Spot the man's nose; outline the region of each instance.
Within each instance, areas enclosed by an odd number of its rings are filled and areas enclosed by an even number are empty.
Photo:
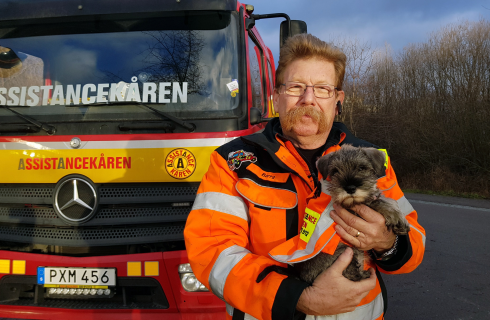
[[[309,86],[307,86],[304,94],[302,97],[303,102],[307,104],[310,104],[314,102],[316,98],[314,94],[314,88]]]

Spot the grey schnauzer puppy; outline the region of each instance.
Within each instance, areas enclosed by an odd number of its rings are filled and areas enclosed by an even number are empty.
[[[363,204],[380,213],[385,219],[387,229],[397,235],[403,235],[409,233],[409,227],[408,223],[400,211],[395,200],[384,197],[376,185],[377,179],[385,174],[385,153],[374,148],[358,148],[345,144],[340,150],[328,154],[317,161],[317,168],[324,178],[328,178],[327,189],[334,202],[347,209],[351,208],[356,205]],[[257,278],[258,283],[269,273],[273,271],[283,274],[290,275],[294,274],[298,278],[311,284],[319,274],[331,266],[348,246],[341,241],[333,255],[321,252],[311,259],[294,265],[294,269],[288,269],[277,266],[268,266]],[[343,274],[348,280],[359,281],[369,277],[370,273],[364,269],[364,259],[369,259],[365,252],[356,248],[352,248],[354,252],[353,260]],[[358,216],[355,212],[348,210],[352,213]]]

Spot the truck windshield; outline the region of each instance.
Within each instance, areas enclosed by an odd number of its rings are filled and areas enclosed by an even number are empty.
[[[154,108],[180,118],[191,119],[213,118],[215,114],[236,114],[238,103],[238,72],[237,23],[234,14],[227,12],[172,12],[162,16],[125,19],[103,18],[81,21],[66,21],[61,23],[18,25],[12,28],[0,28],[0,103],[37,119],[53,122],[74,121],[118,121],[122,119],[143,120],[152,116],[152,112],[138,105],[138,101],[150,105]],[[7,110],[0,108],[0,117],[19,121]]]

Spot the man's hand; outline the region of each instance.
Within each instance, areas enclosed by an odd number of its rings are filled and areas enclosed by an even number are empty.
[[[365,251],[373,249],[380,254],[390,249],[394,244],[395,236],[392,232],[387,230],[385,218],[379,213],[364,205],[359,205],[352,208],[362,219],[352,214],[347,210],[334,203],[334,210],[330,214],[331,218],[337,223],[335,229],[341,238],[353,246]]]
[[[355,282],[347,279],[342,274],[352,260],[353,252],[352,248],[347,248],[331,266],[317,277],[312,285],[304,290],[298,301],[297,310],[309,315],[333,315],[353,311],[360,302],[376,285],[376,278],[374,269],[370,268],[371,275],[370,278]]]

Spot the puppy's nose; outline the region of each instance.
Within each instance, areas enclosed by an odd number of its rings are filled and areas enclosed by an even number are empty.
[[[344,188],[345,189],[347,193],[351,194],[355,193],[356,189],[356,186],[354,185],[349,185]]]

